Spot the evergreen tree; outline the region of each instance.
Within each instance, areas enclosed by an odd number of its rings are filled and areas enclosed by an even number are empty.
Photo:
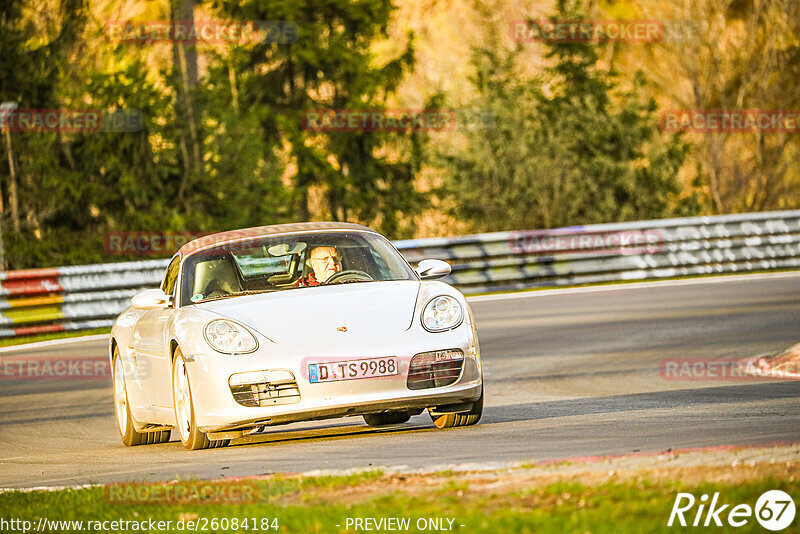
[[[400,215],[410,216],[421,204],[413,183],[416,167],[413,156],[414,136],[389,132],[361,131],[311,131],[301,126],[304,112],[321,109],[385,109],[387,99],[396,89],[404,74],[413,64],[413,39],[409,38],[409,46],[400,56],[383,65],[375,65],[371,47],[374,41],[388,37],[387,28],[393,9],[391,0],[358,0],[351,2],[328,0],[286,0],[256,1],[220,0],[215,4],[226,17],[242,21],[280,21],[285,32],[279,43],[269,39],[254,47],[234,50],[230,59],[235,75],[242,113],[258,117],[264,145],[275,151],[288,150],[287,161],[296,171],[292,177],[299,219],[308,219],[311,215],[309,189],[316,186],[323,191],[326,217],[336,220],[356,220],[374,225],[392,237],[401,237],[412,230],[400,228]]]
[[[643,76],[637,76],[632,89],[621,93],[614,72],[605,72],[598,67],[598,44],[586,42],[548,42],[546,58],[550,63],[538,79],[528,80],[520,78],[515,67],[518,50],[505,51],[496,36],[487,41],[489,45],[474,52],[473,60],[477,73],[474,80],[479,94],[478,105],[492,111],[498,117],[494,130],[469,133],[467,150],[446,156],[453,173],[449,191],[458,201],[457,212],[466,216],[482,231],[548,227],[662,217],[678,211],[677,200],[680,189],[677,174],[688,148],[678,137],[662,137],[657,130],[656,107],[653,101],[643,103],[638,91],[644,82]],[[579,2],[560,0],[553,20],[582,20]]]

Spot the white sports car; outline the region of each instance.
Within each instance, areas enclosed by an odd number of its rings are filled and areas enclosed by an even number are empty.
[[[387,239],[365,226],[343,223],[304,223],[260,227],[205,236],[184,245],[170,261],[160,287],[139,293],[115,321],[109,343],[117,421],[125,445],[165,443],[176,426],[184,446],[191,450],[228,445],[230,440],[276,425],[300,421],[362,415],[369,426],[402,423],[427,408],[437,428],[475,424],[481,418],[483,403],[482,372],[475,321],[462,293],[437,279],[451,272],[447,262],[423,259],[415,271]]]

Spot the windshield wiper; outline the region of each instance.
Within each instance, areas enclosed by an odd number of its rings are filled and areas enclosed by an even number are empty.
[[[263,290],[249,290],[230,293],[213,297],[205,298],[194,303],[207,302],[234,297],[241,296],[273,292],[278,290],[276,289],[265,289]]]

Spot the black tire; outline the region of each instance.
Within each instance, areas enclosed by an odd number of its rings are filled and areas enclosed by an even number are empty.
[[[483,389],[482,387],[480,396],[478,400],[474,401],[472,408],[468,411],[464,412],[437,414],[433,412],[429,409],[429,414],[434,424],[438,428],[448,428],[474,425],[479,421],[482,415],[483,407]]]
[[[118,429],[123,443],[127,446],[132,446],[164,443],[169,442],[171,431],[143,432],[139,432],[135,430],[135,423],[130,410],[124,377],[120,379],[120,384],[117,383],[117,373],[123,370],[118,346],[115,346],[112,361],[112,383],[114,387],[115,413],[117,417]]]
[[[172,376],[173,409],[175,414],[176,424],[181,442],[187,450],[195,450],[224,447],[228,445],[230,440],[209,440],[206,433],[200,431],[196,425],[190,384],[185,369],[185,362],[180,348],[177,348],[173,359]],[[188,419],[179,415],[179,405],[176,387],[183,387],[182,379],[185,379],[185,394],[181,408],[187,410]]]
[[[374,427],[395,424],[399,424],[407,422],[411,416],[407,411],[393,411],[391,412],[387,412],[371,414],[367,414],[363,416],[364,420],[367,425]]]

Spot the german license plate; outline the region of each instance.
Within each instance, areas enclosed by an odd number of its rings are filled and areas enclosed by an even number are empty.
[[[310,383],[315,383],[358,379],[396,375],[400,372],[396,357],[387,357],[319,363],[313,363],[308,366]]]

